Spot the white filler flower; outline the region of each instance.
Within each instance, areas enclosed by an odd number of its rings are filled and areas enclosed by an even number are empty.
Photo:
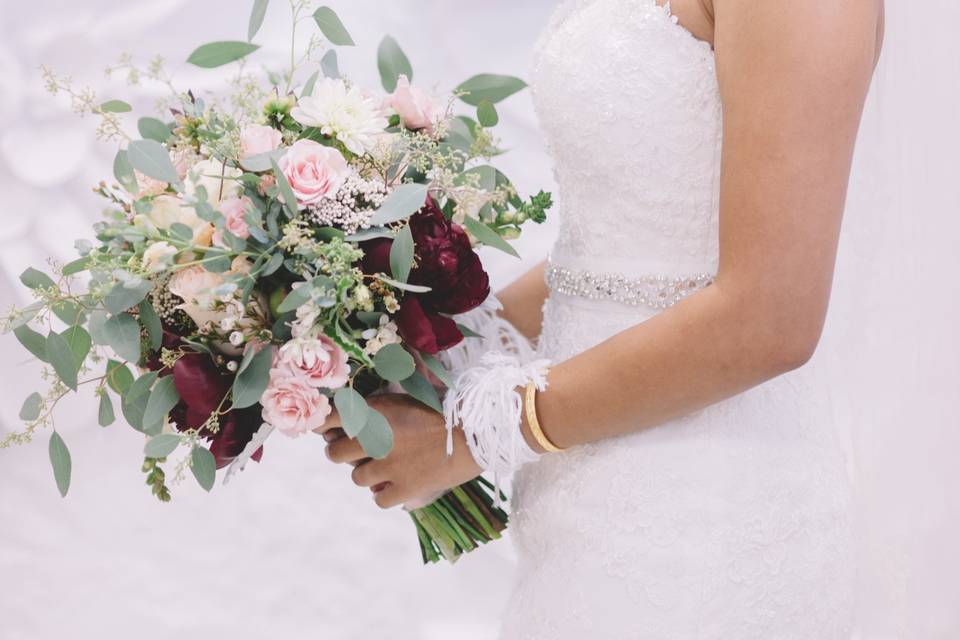
[[[291,110],[291,115],[303,125],[319,128],[324,135],[333,136],[338,140],[352,153],[362,155],[375,146],[378,135],[382,134],[388,123],[379,104],[373,99],[364,95],[357,86],[349,86],[341,79],[328,79],[317,84],[312,96],[301,98],[297,106]]]

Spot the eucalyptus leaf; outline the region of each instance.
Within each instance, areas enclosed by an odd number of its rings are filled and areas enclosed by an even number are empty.
[[[163,333],[162,322],[151,303],[144,299],[139,305],[139,318],[142,325],[147,331],[149,339],[149,346],[152,351],[157,351],[162,347]]]
[[[111,359],[108,363],[106,371],[106,380],[109,387],[120,396],[124,395],[133,383],[134,379],[133,375],[128,367],[124,364]]]
[[[420,355],[422,360],[431,373],[435,376],[448,388],[453,388],[453,382],[452,375],[436,357],[430,354],[422,353]]]
[[[51,309],[56,316],[67,325],[74,325],[84,322],[86,315],[85,310],[78,304],[71,300],[63,300],[51,306]]]
[[[146,444],[144,448],[144,453],[145,457],[155,459],[165,458],[172,454],[182,442],[182,437],[176,434],[160,434],[150,439]]]
[[[209,492],[213,487],[215,483],[216,471],[216,462],[212,453],[206,448],[195,446],[191,452],[191,471],[198,483],[204,490]]]
[[[355,44],[345,27],[337,15],[330,7],[322,6],[316,10],[313,16],[318,26],[323,34],[330,43],[337,46],[354,46]]]
[[[415,372],[416,366],[414,358],[399,344],[389,344],[378,350],[374,357],[374,367],[378,375],[389,382],[399,382],[407,378]]]
[[[315,86],[320,74],[320,71],[316,71],[310,75],[305,83],[301,92],[301,97],[311,97],[314,91]],[[335,56],[335,50],[331,49],[327,54],[333,53]],[[323,57],[326,59],[327,55]]]
[[[284,255],[281,251],[271,255],[267,263],[265,264],[261,273],[262,276],[269,276],[276,272],[283,264],[284,260]]]
[[[104,305],[112,314],[120,314],[136,306],[145,299],[152,289],[152,284],[147,281],[143,281],[131,288],[129,288],[118,282],[104,299]]]
[[[386,198],[381,206],[373,215],[370,221],[371,225],[382,226],[408,218],[425,206],[426,200],[429,191],[427,185],[411,183],[399,186]]]
[[[115,414],[112,402],[108,394],[104,391],[100,396],[98,415],[98,422],[101,427],[105,427],[109,426],[115,422]]]
[[[394,438],[393,432],[385,416],[374,409],[370,409],[367,422],[362,431],[357,435],[357,439],[367,456],[376,459],[384,459],[393,448]]]
[[[127,102],[120,100],[109,100],[100,105],[100,110],[106,113],[124,113],[132,111],[132,106]]]
[[[78,367],[73,350],[67,341],[59,334],[52,332],[47,336],[46,355],[48,360],[53,367],[57,375],[64,385],[72,390],[77,391],[78,375]]]
[[[38,315],[40,311],[44,309],[45,304],[41,301],[37,301],[17,311],[10,324],[4,331],[14,330],[26,325]]]
[[[464,220],[464,225],[471,234],[479,241],[483,244],[496,248],[515,257],[520,257],[516,250],[503,238],[495,231],[482,222],[470,216],[466,216]]]
[[[273,358],[272,350],[267,347],[257,352],[243,372],[236,376],[233,386],[233,409],[240,409],[246,408],[257,404],[269,384],[269,374]]]
[[[108,346],[110,338],[106,331],[106,324],[108,320],[108,315],[106,311],[102,310],[95,310],[90,314],[88,324],[88,329],[94,344],[104,346]]]
[[[138,192],[138,186],[133,166],[130,163],[126,150],[122,149],[117,152],[114,160],[113,167],[114,176],[120,185],[128,192],[134,194]]]
[[[82,326],[72,326],[60,334],[69,346],[74,355],[76,367],[79,370],[82,366],[92,346],[92,340],[90,335]]]
[[[397,234],[391,246],[389,258],[391,274],[396,281],[406,283],[409,277],[413,262],[414,256],[414,242],[411,230],[409,225],[405,225]]]
[[[27,350],[41,361],[46,361],[46,338],[41,334],[31,329],[30,327],[23,325],[14,330],[14,334],[18,340]]]
[[[330,49],[320,60],[321,69],[325,77],[333,79],[338,79],[342,76],[339,67],[338,56],[336,50]],[[312,90],[311,93],[305,95],[312,95]]]
[[[53,468],[56,483],[61,496],[65,497],[69,489],[71,477],[72,462],[68,448],[58,432],[54,431],[51,435],[48,448],[51,464]]]
[[[425,293],[431,291],[430,287],[399,282],[384,275],[379,275],[378,279],[398,289],[413,293]]]
[[[334,394],[334,403],[339,414],[343,430],[350,437],[356,437],[364,428],[368,419],[370,410],[365,398],[350,387],[343,387]]]
[[[281,314],[294,311],[309,301],[312,295],[312,286],[308,283],[303,283],[297,288],[291,291],[283,300],[277,308],[277,312]]]
[[[467,338],[483,338],[484,336],[478,333],[469,327],[461,323],[457,323],[457,327],[460,332]]]
[[[480,102],[477,108],[477,115],[479,123],[484,127],[488,128],[496,126],[499,121],[499,116],[495,106],[491,101],[485,99]]]
[[[22,272],[19,278],[22,283],[31,289],[47,289],[56,287],[55,282],[46,274],[38,270],[31,267]]]
[[[87,257],[83,257],[70,262],[63,266],[62,270],[63,276],[72,276],[87,270],[90,264],[90,259]]]
[[[202,68],[216,68],[240,59],[259,49],[259,45],[241,41],[219,41],[205,44],[199,47],[192,52],[186,62]]]
[[[19,415],[20,419],[27,422],[31,422],[39,418],[43,404],[43,398],[39,393],[35,392],[27,397],[22,406]]]
[[[119,314],[108,319],[104,326],[104,332],[108,340],[108,346],[119,356],[123,359],[133,363],[139,362],[141,354],[140,327],[138,323],[132,316],[125,314]]]
[[[418,372],[414,372],[412,375],[400,382],[402,388],[411,396],[420,402],[441,414],[443,410],[439,397],[436,390],[424,376]]]
[[[519,92],[527,86],[523,80],[510,76],[490,74],[480,74],[469,79],[456,88],[456,93],[461,94],[461,100],[472,106],[478,106],[485,101],[495,104]]]
[[[137,124],[140,135],[145,139],[153,140],[160,143],[164,143],[169,139],[172,133],[170,128],[163,122],[158,119],[150,117],[143,117],[139,119]]]
[[[391,93],[396,90],[399,76],[404,74],[411,82],[413,78],[413,71],[409,60],[395,39],[389,35],[384,37],[378,48],[378,69],[380,74],[382,85],[387,92]]]
[[[150,394],[151,388],[158,377],[158,372],[150,372],[143,375],[132,383],[122,397],[121,402],[121,410],[126,420],[134,430],[143,432],[143,420]]]
[[[255,0],[251,13],[248,26],[248,40],[252,40],[259,31],[263,23],[269,3],[269,0]]]
[[[361,242],[376,238],[393,238],[394,234],[389,228],[377,226],[366,229],[360,230],[353,234],[345,236],[344,239],[350,242]]]
[[[143,431],[150,431],[162,427],[168,414],[176,405],[179,401],[180,397],[176,389],[174,378],[171,374],[158,379],[150,395],[143,418]]]
[[[299,211],[296,197],[287,180],[285,175],[277,163],[276,159],[271,156],[271,167],[275,177],[279,191],[283,198],[283,205],[291,219],[297,216]]]
[[[270,170],[272,167],[271,161],[276,161],[286,153],[286,150],[281,148],[275,150],[254,155],[240,160],[240,165],[244,170],[255,173],[260,173]]]
[[[171,161],[167,149],[157,141],[148,139],[134,141],[129,144],[127,150],[127,158],[131,166],[138,171],[147,176],[164,182],[173,183],[179,182],[179,175]]]

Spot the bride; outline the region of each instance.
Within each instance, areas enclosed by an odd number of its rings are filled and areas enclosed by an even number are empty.
[[[672,0],[566,0],[542,36],[532,80],[538,112],[553,151],[562,207],[561,235],[548,261],[500,293],[500,321],[489,310],[470,319],[500,355],[477,354],[477,346],[463,346],[457,383],[445,400],[446,420],[401,395],[384,395],[372,401],[396,429],[395,448],[385,461],[366,461],[358,444],[335,430],[325,434],[333,461],[354,464],[353,477],[383,508],[408,504],[489,471],[501,477],[515,471],[512,531],[521,563],[501,634],[507,639],[644,638],[849,640],[853,627],[854,575],[850,493],[832,421],[825,378],[812,361],[826,315],[855,137],[883,34],[883,0],[763,0]],[[502,319],[538,344],[535,356],[521,344],[506,350]],[[452,455],[447,456],[447,427],[453,427]]]

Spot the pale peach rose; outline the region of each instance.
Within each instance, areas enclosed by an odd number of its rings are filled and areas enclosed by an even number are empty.
[[[263,125],[250,125],[241,130],[240,137],[241,151],[240,158],[245,159],[257,155],[270,152],[276,149],[281,145],[283,138],[281,132],[271,127]]]
[[[137,199],[149,196],[157,196],[165,192],[168,187],[168,183],[150,177],[135,170],[135,175],[138,188]]]
[[[406,75],[401,74],[398,78],[397,86],[393,94],[387,97],[386,105],[394,109],[399,116],[404,127],[413,130],[419,130],[424,129],[432,133],[440,119],[443,118],[445,106],[420,88],[412,87]]]
[[[149,273],[159,273],[172,266],[175,257],[178,252],[177,248],[165,241],[152,243],[145,251],[142,260],[142,265]]]
[[[191,196],[196,196],[198,187],[203,186],[207,194],[207,202],[216,209],[222,200],[234,197],[238,197],[242,194],[243,186],[237,179],[242,175],[242,171],[234,167],[226,166],[223,162],[213,159],[207,159],[199,162],[191,167],[185,183],[187,193]]]
[[[288,181],[301,208],[318,203],[324,198],[334,196],[350,172],[349,166],[341,153],[337,150],[320,144],[311,140],[300,140],[293,144],[279,162],[279,166]]]
[[[238,256],[233,259],[231,265],[230,272],[235,274],[248,275],[250,272],[253,266],[249,259],[243,256]]]
[[[289,437],[296,437],[310,432],[322,426],[332,410],[329,399],[304,378],[293,375],[285,369],[271,369],[269,385],[260,400],[262,407],[261,417],[264,421]]]
[[[204,225],[194,231],[193,241],[193,245],[199,247],[208,247],[212,245],[215,232],[215,227],[209,223],[205,223]]]
[[[226,315],[224,310],[216,308],[218,301],[212,291],[224,283],[223,276],[205,270],[202,266],[196,265],[178,271],[170,280],[168,284],[169,291],[185,301],[177,307],[185,312],[199,327],[203,327],[208,322],[216,324]]]
[[[343,387],[349,379],[350,371],[347,354],[327,336],[320,336],[316,339],[302,339],[290,341],[280,348],[278,358],[277,369],[285,368],[293,375],[304,378],[311,386],[334,390]]]
[[[260,195],[266,196],[268,191],[272,188],[276,186],[276,178],[272,175],[267,174],[261,176],[259,183],[257,188]]]

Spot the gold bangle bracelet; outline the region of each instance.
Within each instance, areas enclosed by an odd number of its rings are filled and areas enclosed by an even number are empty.
[[[533,436],[537,443],[548,452],[558,453],[565,450],[553,444],[546,435],[541,427],[537,416],[535,403],[537,390],[536,384],[532,382],[526,386],[525,403],[525,413],[528,425]]]

